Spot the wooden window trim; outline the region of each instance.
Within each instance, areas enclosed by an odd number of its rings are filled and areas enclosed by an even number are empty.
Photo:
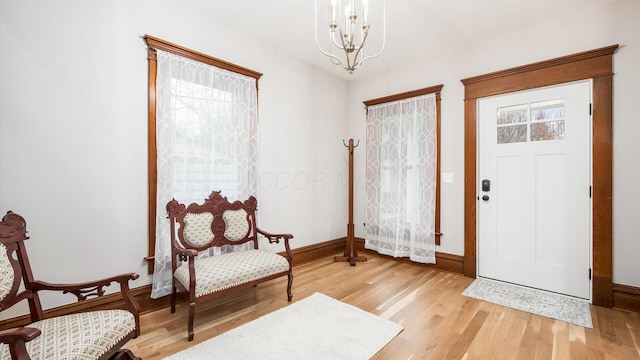
[[[436,133],[436,169],[435,220],[435,244],[439,246],[441,243],[442,234],[440,224],[440,206],[441,198],[440,194],[441,182],[441,163],[440,159],[441,147],[441,91],[444,85],[441,84],[437,85],[396,94],[369,100],[363,101],[365,107],[396,101],[402,100],[414,97],[431,94],[435,94],[436,100]]]
[[[169,42],[149,35],[144,35],[144,39],[150,49],[162,50],[168,52],[187,58],[213,66],[254,78],[258,81],[263,74],[253,70],[216,58]]]
[[[148,198],[148,256],[144,258],[147,262],[149,275],[153,273],[155,256],[156,234],[157,180],[157,152],[156,129],[156,89],[157,67],[157,50],[161,50],[213,66],[257,79],[256,80],[256,90],[258,90],[258,81],[263,74],[247,68],[180,46],[172,43],[146,34],[143,38],[147,44],[148,74]]]
[[[612,102],[613,55],[618,48],[618,44],[575,54],[460,80],[465,86],[464,114],[465,152],[464,207],[465,218],[464,253],[464,274],[469,277],[476,278],[477,254],[476,250],[477,240],[476,226],[477,178],[476,160],[477,152],[477,99],[484,97],[581,80],[592,79],[593,83],[592,94],[593,99],[592,126],[592,184],[593,240],[592,247],[593,269],[592,304],[611,308],[613,304],[612,259]]]

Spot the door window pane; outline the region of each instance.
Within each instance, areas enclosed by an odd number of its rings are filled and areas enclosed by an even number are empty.
[[[522,105],[517,105],[499,108],[497,110],[497,123],[498,125],[518,123],[527,122],[528,104],[520,104]]]
[[[496,116],[497,126],[497,143],[502,144],[526,142],[530,141],[563,140],[565,137],[565,99],[553,99],[531,103],[514,105],[498,108]]]
[[[551,121],[536,123],[531,123],[531,141],[556,140],[560,140],[564,139],[565,131],[564,124],[564,120],[560,120],[558,121]]]
[[[564,99],[557,99],[534,103],[531,103],[531,141],[558,140],[564,139],[565,133],[565,103]]]
[[[498,127],[497,132],[497,140],[498,144],[525,142],[527,141],[527,124],[521,125],[514,125],[510,126]]]
[[[565,119],[565,110],[564,99],[555,99],[557,100],[552,100],[534,103],[531,103],[531,117],[532,121],[548,120],[555,119]]]

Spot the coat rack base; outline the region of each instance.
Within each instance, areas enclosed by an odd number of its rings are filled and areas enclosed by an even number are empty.
[[[366,262],[367,260],[368,259],[364,256],[359,256],[355,255],[357,256],[338,256],[334,257],[334,262],[349,262],[351,266],[355,266],[357,261],[358,262]]]
[[[347,225],[347,231],[346,244],[343,256],[334,256],[334,262],[349,262],[351,266],[355,266],[357,262],[364,262],[368,259],[364,256],[358,256],[357,252],[355,248],[355,235],[353,222]]]

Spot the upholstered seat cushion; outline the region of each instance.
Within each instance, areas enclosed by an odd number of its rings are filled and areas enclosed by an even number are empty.
[[[49,360],[64,359],[75,359],[80,360],[97,359],[108,351],[128,334],[135,330],[135,318],[130,312],[122,310],[106,310],[60,316],[31,323],[28,327],[41,329],[41,335],[26,343],[27,350],[32,360],[45,359]],[[11,359],[8,345],[0,343],[0,360]]]
[[[282,256],[268,251],[260,250],[244,250],[195,260],[195,275],[196,281],[195,296],[198,297],[276,274],[289,271],[289,262]],[[189,272],[188,263],[184,262],[175,272],[175,276],[185,288],[189,289]]]

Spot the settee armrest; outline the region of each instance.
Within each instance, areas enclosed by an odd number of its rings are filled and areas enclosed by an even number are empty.
[[[196,250],[192,249],[187,249],[180,246],[178,246],[174,245],[173,247],[176,252],[176,254],[182,257],[192,257],[197,256],[198,252]]]
[[[41,334],[41,330],[30,327],[21,327],[0,331],[0,342],[8,345],[12,359],[23,360],[30,360],[30,357],[27,352],[25,343],[32,340]]]
[[[192,265],[193,263],[193,259],[198,255],[198,251],[193,249],[187,249],[175,244],[173,246],[175,257],[177,255],[179,260],[182,261],[189,261]],[[173,268],[173,271],[175,271],[175,268]],[[191,264],[190,267],[192,266]]]
[[[196,281],[195,262],[195,258],[198,254],[198,251],[194,249],[187,249],[183,247],[176,243],[174,243],[173,248],[173,257],[177,256],[179,260],[183,262],[187,262],[188,266],[189,276],[189,284],[188,289],[191,294],[195,292]],[[172,273],[176,272],[177,265],[174,258],[172,261]],[[173,313],[175,310],[174,303],[172,302],[171,312]],[[175,283],[175,277],[172,277],[172,278]]]
[[[288,261],[291,263],[292,259],[292,254],[289,243],[289,240],[293,238],[293,234],[285,234],[287,233],[279,234],[270,233],[257,228],[256,229],[257,233],[262,235],[268,239],[269,243],[280,243],[281,238],[284,242],[284,244]]]
[[[268,239],[270,243],[279,243],[279,239],[284,239],[286,243],[287,242],[294,237],[290,234],[276,234],[267,232],[258,228],[256,229],[258,233],[264,236]]]
[[[140,308],[129,287],[129,281],[134,280],[139,278],[139,274],[135,273],[126,273],[94,281],[68,284],[55,284],[42,281],[35,281],[30,284],[30,288],[34,291],[48,290],[51,291],[60,291],[63,293],[70,293],[76,296],[78,301],[83,301],[91,298],[103,296],[105,293],[104,288],[115,282],[120,284],[120,292],[128,310],[134,315],[136,324],[136,332],[135,337],[139,336],[140,327],[139,316]]]
[[[259,234],[269,239],[269,242],[277,244],[279,239],[284,239],[286,240],[293,239],[293,235],[289,234],[274,234],[270,233],[258,228],[256,228]]]

